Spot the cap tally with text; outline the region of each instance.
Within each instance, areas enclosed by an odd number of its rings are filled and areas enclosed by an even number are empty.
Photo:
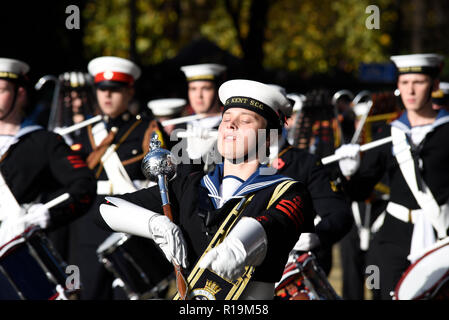
[[[213,81],[217,79],[226,69],[225,65],[215,64],[199,64],[193,65],[184,66],[180,68],[184,73],[188,82],[192,81],[205,80]]]
[[[289,105],[288,99],[277,89],[269,85],[255,81],[243,79],[237,79],[225,82],[220,87],[218,93],[220,99],[224,106],[223,112],[230,108],[234,108],[234,107],[247,109],[255,112],[264,117],[268,122],[268,128],[280,128],[285,120],[285,115],[282,110],[285,106]]]
[[[426,74],[433,76],[437,76],[441,70],[443,66],[443,56],[436,54],[412,54],[406,55],[391,56],[391,60],[393,61],[397,68],[399,74],[415,73],[419,73]]]
[[[123,58],[110,56],[105,56],[96,58],[90,61],[88,65],[88,71],[94,78],[95,85],[102,87],[110,87],[128,85],[128,86],[133,85],[136,80],[141,76],[141,70],[137,65],[131,61]]]
[[[30,68],[28,64],[19,60],[7,58],[0,58],[0,79],[16,80],[26,75]]]
[[[154,116],[158,117],[165,116],[170,116],[175,115],[181,112],[187,103],[185,99],[177,98],[167,98],[165,99],[160,99],[152,100],[148,102],[148,106],[151,110]]]

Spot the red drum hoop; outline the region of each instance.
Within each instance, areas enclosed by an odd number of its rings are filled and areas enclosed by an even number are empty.
[[[401,277],[395,288],[394,295],[394,300],[430,300],[449,299],[449,240],[445,239],[420,257],[418,260],[408,267]]]

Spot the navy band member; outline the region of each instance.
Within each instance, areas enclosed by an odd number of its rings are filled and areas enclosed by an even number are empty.
[[[110,275],[99,262],[96,252],[97,247],[111,234],[96,226],[96,208],[106,195],[119,194],[136,190],[148,186],[149,182],[143,174],[140,167],[142,158],[148,151],[151,132],[155,130],[161,133],[161,129],[155,120],[151,120],[139,114],[135,116],[128,110],[134,95],[134,84],[141,74],[140,68],[129,60],[117,57],[98,57],[89,62],[88,70],[94,79],[97,101],[101,112],[104,116],[104,121],[89,126],[82,130],[79,138],[72,147],[77,149],[87,160],[87,164],[93,171],[97,180],[97,194],[96,203],[84,218],[73,225],[71,232],[71,253],[70,262],[79,266],[81,271],[81,282],[83,286],[81,293],[81,299],[111,299],[113,294],[111,290],[111,280]]]
[[[2,182],[0,186],[0,245],[20,234],[27,226],[34,224],[52,231],[75,220],[84,214],[92,203],[95,196],[95,181],[93,175],[81,157],[75,154],[59,135],[46,131],[41,126],[31,125],[24,121],[24,116],[28,109],[34,107],[32,99],[32,89],[26,75],[30,67],[25,63],[14,59],[0,58],[0,178]],[[67,192],[71,196],[67,200],[53,208],[48,209],[42,204]],[[20,222],[20,217],[26,214],[24,223]]]
[[[224,163],[217,164],[214,171],[206,175],[196,172],[187,176],[177,175],[169,184],[170,201],[173,209],[174,224],[161,214],[161,202],[158,187],[153,187],[120,197],[144,208],[121,211],[120,205],[104,204],[100,206],[100,211],[107,224],[115,230],[128,226],[128,231],[140,233],[155,240],[164,252],[169,261],[174,261],[191,270],[208,245],[221,224],[235,206],[245,197],[254,196],[243,211],[243,217],[235,225],[223,242],[208,252],[201,261],[200,267],[207,268],[227,279],[235,279],[242,274],[244,265],[256,266],[254,275],[240,298],[272,299],[274,295],[274,284],[281,278],[290,250],[302,232],[312,232],[314,215],[310,196],[304,186],[297,182],[287,187],[285,193],[267,209],[268,203],[276,187],[286,181],[294,181],[290,178],[280,175],[265,175],[267,167],[261,165],[257,148],[267,151],[267,137],[258,142],[261,132],[267,129],[280,129],[282,125],[280,114],[280,107],[289,101],[276,90],[262,83],[246,80],[232,80],[223,84],[219,90],[220,99],[224,104],[223,118],[219,127],[218,150],[224,158]]]
[[[204,162],[194,161],[193,163],[200,166],[202,170],[208,154],[216,141],[216,136],[210,135],[208,133],[217,129],[221,119],[221,106],[218,94],[218,88],[223,80],[223,74],[227,68],[223,65],[210,63],[212,64],[199,64],[180,67],[186,77],[188,89],[188,97],[189,105],[195,114],[200,115],[206,115],[207,117],[187,123],[187,132],[190,136],[187,140],[186,150],[189,158],[197,160],[201,158]]]
[[[158,99],[152,100],[148,102],[148,106],[152,112],[152,114],[156,117],[159,122],[162,122],[166,120],[175,119],[181,117],[182,114],[186,106],[187,102],[185,99],[177,98],[167,98],[163,99]],[[170,136],[173,131],[178,127],[174,124],[164,126],[164,131]]]
[[[321,265],[328,275],[332,266],[331,252],[332,246],[348,233],[352,225],[353,221],[349,206],[345,199],[343,194],[332,185],[328,173],[322,165],[318,157],[315,156],[303,149],[296,148],[289,144],[287,137],[286,129],[284,128],[277,141],[270,146],[270,165],[277,170],[277,174],[281,174],[302,182],[307,188],[311,196],[314,208],[317,214],[315,226],[316,233],[303,233],[294,247],[294,251],[307,251],[312,250],[316,253]],[[299,96],[285,95],[293,102],[292,113],[301,108],[303,101]],[[293,116],[288,109],[284,111],[287,117],[287,124]]]
[[[426,246],[430,245],[438,238],[446,237],[449,218],[447,207],[449,196],[449,149],[447,136],[449,135],[449,113],[445,110],[434,110],[432,106],[431,93],[438,89],[438,79],[442,64],[442,57],[435,54],[414,54],[390,57],[398,68],[398,77],[397,84],[405,110],[399,119],[395,121],[381,133],[379,138],[392,136],[393,142],[366,152],[360,164],[359,145],[344,145],[336,152],[347,157],[339,162],[340,169],[347,178],[346,189],[353,199],[362,200],[367,197],[375,185],[386,171],[390,184],[390,200],[387,206],[384,223],[375,237],[378,263],[380,270],[380,287],[382,299],[391,299],[390,295],[402,273]]]

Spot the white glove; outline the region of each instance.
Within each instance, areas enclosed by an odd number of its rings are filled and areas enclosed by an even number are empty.
[[[335,154],[340,157],[339,164],[340,169],[343,175],[347,177],[352,176],[358,169],[360,165],[360,145],[356,144],[344,144],[335,151]]]
[[[202,157],[208,153],[211,150],[217,139],[216,137],[210,134],[211,129],[204,128],[197,126],[188,125],[186,133],[187,133],[187,151],[191,159],[197,159]]]
[[[315,233],[302,233],[299,238],[293,249],[293,250],[298,251],[308,251],[313,249],[319,246],[320,242],[320,241],[318,237]]]
[[[255,219],[247,217],[243,217],[231,231],[221,244],[209,251],[201,260],[199,264],[200,268],[210,268],[219,275],[230,280],[235,280],[242,276],[245,270],[246,265],[257,266],[261,264],[265,258],[267,247],[267,239],[265,231],[261,224]]]
[[[162,215],[158,215],[151,218],[149,222],[149,226],[151,237],[164,253],[166,257],[169,261],[186,268],[188,266],[186,245],[181,231],[179,227],[168,219],[168,217]]]
[[[126,233],[152,239],[161,249],[169,261],[181,265],[185,268],[187,267],[187,261],[186,246],[181,231],[177,225],[173,223],[166,217],[157,213],[139,206],[123,199],[109,196],[104,198],[112,204],[104,204],[100,205],[100,212],[104,220],[113,231]]]
[[[27,227],[31,225],[35,225],[39,226],[43,229],[47,228],[49,224],[50,220],[50,213],[48,209],[44,204],[38,203],[39,204],[34,204],[26,211],[28,212],[23,218],[24,223],[25,221],[25,226]]]

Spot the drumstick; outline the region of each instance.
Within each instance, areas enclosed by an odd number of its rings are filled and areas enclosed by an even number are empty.
[[[69,193],[65,193],[48,202],[42,205],[48,209],[48,210],[53,207],[61,203],[70,198],[70,194]]]
[[[186,131],[181,131],[177,133],[177,137],[179,138],[183,138],[196,137],[196,136],[194,133]],[[218,130],[212,130],[208,131],[205,137],[201,137],[204,138],[217,138],[218,136]]]
[[[390,136],[385,138],[384,138],[365,144],[360,146],[360,151],[363,152],[377,147],[388,143],[392,141],[392,137]],[[344,158],[333,153],[333,155],[328,156],[321,159],[322,165],[326,165],[340,160]]]
[[[163,126],[174,125],[183,123],[187,122],[204,118],[208,116],[207,114],[194,114],[196,115],[192,115],[178,118],[166,120],[162,121],[161,124]]]
[[[100,121],[103,117],[102,115],[98,115],[96,116],[81,122],[73,125],[69,127],[65,128],[62,129],[57,132],[60,135],[65,135],[75,131],[89,125]]]
[[[49,210],[59,204],[70,198],[70,194],[69,193],[65,193],[48,202],[42,205],[47,209],[48,210]],[[29,217],[28,215],[24,215],[18,219],[18,222],[21,223],[27,221]]]

